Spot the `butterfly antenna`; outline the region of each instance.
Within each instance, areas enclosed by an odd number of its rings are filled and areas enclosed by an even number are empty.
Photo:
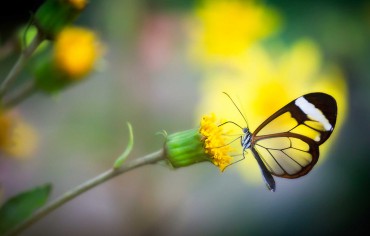
[[[223,92],[231,101],[234,105],[240,114],[243,118],[247,125],[248,127],[248,123],[247,120],[239,108],[233,100],[230,95],[225,92]]]

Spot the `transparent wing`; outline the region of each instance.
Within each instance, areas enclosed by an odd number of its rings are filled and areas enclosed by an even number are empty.
[[[276,176],[287,178],[297,178],[308,173],[318,161],[319,153],[318,145],[312,140],[303,136],[295,134],[286,133],[284,134],[280,134],[269,136],[263,136],[255,143],[254,148],[260,155],[260,156],[270,173]]]

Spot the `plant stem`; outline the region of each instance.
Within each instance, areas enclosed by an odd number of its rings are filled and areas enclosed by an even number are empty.
[[[38,221],[51,212],[61,206],[85,192],[119,175],[141,166],[149,164],[153,164],[165,159],[164,150],[160,150],[139,158],[135,159],[120,168],[116,169],[113,168],[103,173],[68,191],[58,198],[41,208],[26,220],[11,231],[8,235],[17,235],[25,230],[33,224]]]
[[[0,85],[0,98],[2,98],[6,92],[10,85],[16,78],[23,68],[26,63],[33,53],[41,43],[44,39],[44,36],[39,32],[38,32],[30,44],[20,55],[18,59],[9,72],[7,76],[2,82]]]
[[[31,81],[28,81],[11,97],[4,99],[3,104],[2,103],[4,109],[9,109],[17,105],[27,98],[34,94],[37,90],[37,89],[33,80],[29,80]]]

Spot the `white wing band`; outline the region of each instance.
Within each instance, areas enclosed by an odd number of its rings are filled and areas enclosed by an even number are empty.
[[[328,120],[322,112],[311,103],[307,101],[304,97],[299,97],[301,98],[296,99],[295,104],[297,106],[311,119],[319,122],[324,126],[325,130],[329,131],[332,130],[332,126],[329,122]]]

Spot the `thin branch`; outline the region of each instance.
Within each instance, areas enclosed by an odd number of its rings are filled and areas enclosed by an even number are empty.
[[[22,70],[28,60],[32,55],[33,53],[37,48],[43,41],[45,39],[43,35],[38,31],[31,43],[20,55],[18,59],[9,72],[6,78],[4,79],[0,85],[0,98],[2,98],[5,94],[9,87],[14,81]]]
[[[29,80],[31,81],[27,81],[20,89],[17,90],[15,94],[8,98],[5,98],[2,105],[4,109],[9,109],[17,105],[23,101],[27,98],[28,98],[32,95],[37,91],[37,89],[33,80]]]
[[[82,184],[68,191],[64,194],[58,198],[41,208],[36,212],[29,218],[12,230],[8,235],[17,235],[25,230],[33,224],[40,220],[48,214],[73,199],[85,192],[115,177],[131,170],[139,167],[144,165],[153,164],[165,159],[165,155],[163,150],[158,151],[139,158],[135,159],[120,168],[116,169],[111,169],[101,174],[94,178],[89,180]]]

